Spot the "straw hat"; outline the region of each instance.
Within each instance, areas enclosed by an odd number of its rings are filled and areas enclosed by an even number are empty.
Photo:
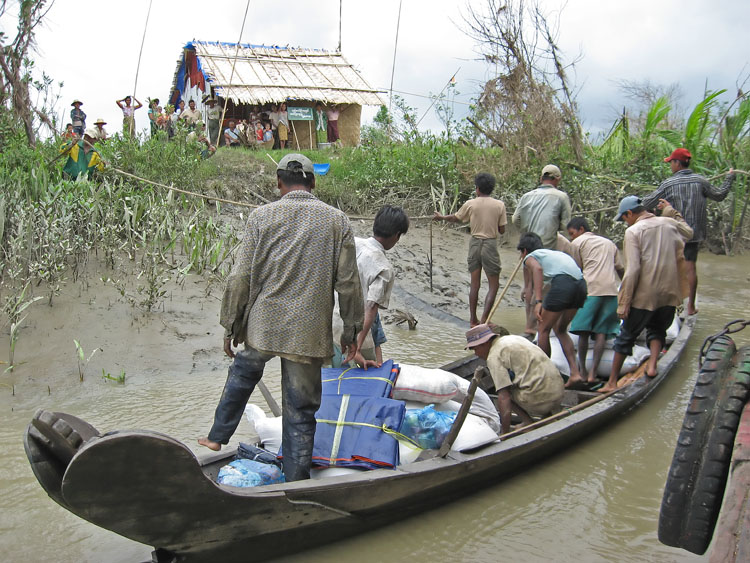
[[[73,99],[75,100],[71,103],[71,106],[75,106],[75,104],[79,104],[81,105],[84,103],[77,99]]]
[[[105,125],[107,122],[103,120],[104,119],[100,117],[94,123],[95,125],[102,124],[100,125]]]

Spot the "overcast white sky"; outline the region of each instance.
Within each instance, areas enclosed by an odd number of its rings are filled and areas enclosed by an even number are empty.
[[[562,11],[559,44],[570,60],[582,51],[575,78],[584,127],[593,132],[608,129],[624,101],[615,81],[649,79],[656,84],[679,83],[684,94],[683,105],[692,108],[700,99],[706,82],[710,89],[727,88],[733,97],[738,76],[750,72],[750,47],[744,27],[750,19],[750,0],[569,0]],[[133,91],[139,52],[149,1],[57,0],[38,34],[36,66],[64,84],[61,108],[67,115],[73,98],[81,98],[90,123],[100,116],[109,122],[110,133],[121,127],[121,114],[114,101]],[[457,86],[462,101],[470,101],[490,74],[488,66],[476,60],[475,44],[458,29],[467,2],[441,0],[403,0],[394,89],[424,95],[439,92],[458,67]],[[195,1],[154,0],[146,36],[136,94],[143,103],[148,96],[167,98],[181,47],[191,39],[236,42],[247,0]],[[251,0],[242,42],[335,49],[338,42],[339,0],[289,0],[283,3],[266,0]],[[399,0],[343,0],[343,53],[375,88],[389,88]],[[406,102],[425,113],[431,100],[405,94]],[[0,29],[13,36],[15,24],[12,8],[0,23]],[[545,9],[554,14],[563,5],[562,0],[541,0]],[[436,131],[442,127],[431,111],[421,124]],[[147,127],[146,108],[136,112],[139,127]],[[472,0],[474,6],[482,5],[482,0]],[[457,115],[466,106],[456,105]]]

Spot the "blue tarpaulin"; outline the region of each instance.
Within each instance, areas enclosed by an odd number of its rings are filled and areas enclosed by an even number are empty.
[[[375,397],[390,397],[394,383],[400,368],[392,360],[388,360],[379,368],[371,367],[366,370],[359,368],[322,368],[322,394],[327,395],[341,395],[345,394]]]
[[[317,422],[312,460],[314,466],[325,467],[354,467],[370,469],[395,467],[399,462],[399,451],[398,442],[393,434],[401,427],[405,412],[404,402],[384,398],[347,395],[329,395],[322,396],[321,406],[316,415]]]

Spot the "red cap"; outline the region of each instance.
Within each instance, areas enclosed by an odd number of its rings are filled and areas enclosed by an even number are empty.
[[[683,148],[677,148],[672,152],[670,156],[664,159],[664,162],[671,162],[672,160],[687,161],[692,157],[691,153],[687,149]]]

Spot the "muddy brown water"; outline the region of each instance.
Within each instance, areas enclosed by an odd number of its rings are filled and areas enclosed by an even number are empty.
[[[0,520],[3,560],[33,562],[134,562],[150,560],[150,548],[103,530],[67,512],[47,497],[32,474],[22,447],[22,433],[36,409],[41,407],[68,412],[86,419],[100,430],[146,428],[170,434],[199,452],[194,440],[207,431],[224,381],[227,363],[220,350],[221,332],[217,323],[220,289],[206,296],[205,283],[189,277],[183,285],[170,285],[169,295],[157,313],[143,316],[119,298],[117,292],[91,276],[89,286],[70,283],[52,307],[35,304],[17,344],[16,361],[24,362],[13,372],[0,375],[0,444],[5,455],[0,468]],[[699,263],[701,312],[697,328],[684,356],[662,387],[631,415],[573,448],[474,495],[388,527],[284,559],[288,561],[327,561],[355,556],[361,561],[495,561],[507,558],[523,561],[694,561],[707,559],[659,544],[656,533],[662,491],[682,417],[697,374],[696,357],[703,338],[734,318],[750,316],[750,256],[728,258],[701,253]],[[464,272],[465,238],[456,232],[436,233],[439,289],[432,295],[425,294],[425,231],[409,234],[413,240],[397,254],[406,288],[463,317],[468,275]],[[387,324],[386,355],[400,361],[435,367],[462,356],[463,331],[417,311],[419,323],[415,331]],[[497,319],[514,332],[524,327],[516,284],[507,305],[501,305]],[[73,338],[80,340],[87,355],[97,348],[80,382]],[[264,378],[274,394],[279,397],[279,363],[271,362]],[[243,419],[234,441],[252,439],[252,427]],[[102,379],[102,370],[116,377],[125,370],[125,385]],[[509,250],[502,253],[509,272],[517,257]],[[0,358],[6,359],[7,331],[0,339]],[[750,343],[750,331],[737,339]],[[252,400],[263,407],[262,397]]]

